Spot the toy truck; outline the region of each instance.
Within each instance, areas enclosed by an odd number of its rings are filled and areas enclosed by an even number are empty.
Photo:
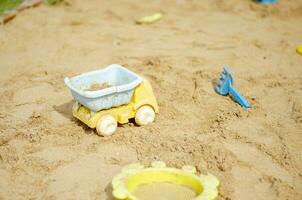
[[[111,135],[116,131],[118,123],[123,124],[128,123],[131,118],[135,119],[136,124],[141,125],[146,125],[152,123],[155,118],[155,114],[158,113],[159,108],[151,86],[149,82],[135,73],[117,64],[113,64],[104,69],[85,73],[71,78],[66,77],[64,81],[70,90],[75,101],[72,110],[73,116],[81,121],[91,128],[96,128],[98,135],[107,136]]]

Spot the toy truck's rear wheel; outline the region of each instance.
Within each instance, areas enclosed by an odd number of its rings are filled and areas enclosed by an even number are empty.
[[[153,122],[155,118],[155,113],[152,107],[148,106],[142,106],[137,112],[135,118],[135,122],[139,125],[145,125],[149,124]]]
[[[105,115],[101,117],[97,124],[96,129],[98,134],[104,136],[109,136],[113,134],[116,131],[117,127],[117,122],[113,116],[109,115]]]

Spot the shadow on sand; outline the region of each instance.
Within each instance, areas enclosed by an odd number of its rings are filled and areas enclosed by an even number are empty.
[[[66,118],[71,119],[69,120],[73,120],[72,110],[73,102],[72,100],[69,101],[64,103],[60,105],[55,105],[54,104],[53,109],[62,115]]]

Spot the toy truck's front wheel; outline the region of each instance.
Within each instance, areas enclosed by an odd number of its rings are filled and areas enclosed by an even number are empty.
[[[96,128],[98,134],[104,136],[109,136],[113,134],[116,131],[117,127],[117,122],[115,118],[113,116],[109,115],[105,115],[101,117],[98,122]]]
[[[155,113],[152,107],[145,105],[147,106],[141,106],[143,107],[139,108],[137,112],[136,111],[135,120],[136,124],[141,125],[145,125],[149,124],[153,122],[155,118]]]

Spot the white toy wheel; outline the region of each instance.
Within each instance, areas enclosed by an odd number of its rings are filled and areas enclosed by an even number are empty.
[[[135,118],[135,122],[139,125],[145,125],[149,124],[153,122],[155,118],[155,113],[152,107],[148,106],[142,106],[137,112]]]
[[[113,116],[109,115],[104,115],[106,116],[101,117],[97,124],[96,129],[98,134],[104,136],[109,136],[113,134],[116,131],[117,127],[117,122]]]

